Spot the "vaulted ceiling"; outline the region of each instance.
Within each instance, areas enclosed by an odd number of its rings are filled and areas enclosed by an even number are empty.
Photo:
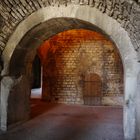
[[[0,2],[0,55],[1,55],[4,49],[9,38],[15,30],[19,23],[21,22],[28,17],[28,16],[42,8],[47,7],[45,8],[52,6],[63,6],[67,7],[69,5],[77,5],[81,6],[85,5],[96,8],[97,9],[103,13],[106,14],[119,22],[124,29],[128,32],[130,38],[135,50],[139,53],[140,43],[140,0],[82,0],[78,1],[74,0],[73,1],[69,0],[55,0],[57,1],[51,0],[3,0],[1,1]]]

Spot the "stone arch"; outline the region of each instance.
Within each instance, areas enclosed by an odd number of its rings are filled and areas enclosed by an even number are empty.
[[[124,76],[125,86],[125,99],[126,103],[130,103],[132,106],[125,105],[124,120],[124,127],[125,137],[130,138],[135,137],[135,119],[132,121],[128,120],[135,117],[135,110],[133,110],[134,106],[133,107],[134,101],[135,92],[136,87],[137,75],[139,68],[137,64],[137,55],[130,40],[127,33],[116,20],[113,19],[93,8],[92,8],[85,6],[81,7],[71,5],[67,7],[49,7],[41,9],[35,12],[27,18],[22,22],[19,25],[9,40],[5,49],[2,55],[4,63],[4,69],[2,73],[3,77],[5,75],[9,75],[9,69],[8,71],[9,63],[14,51],[14,53],[19,52],[17,48],[15,52],[16,45],[18,49],[22,46],[18,45],[20,41],[27,32],[33,27],[34,27],[39,24],[43,24],[43,22],[48,21],[55,17],[70,17],[75,19],[75,18],[80,20],[82,24],[78,25],[82,27],[80,28],[85,28],[90,30],[93,28],[93,24],[97,26],[99,28],[94,28],[95,31],[102,31],[98,29],[102,29],[114,42],[117,46],[121,55],[122,61],[123,61],[125,77]],[[8,77],[4,77],[2,81],[2,93],[3,99],[7,102],[7,98],[9,94],[9,90],[5,92],[5,86],[12,86],[15,78],[19,78],[18,79],[19,82],[21,77],[22,78],[19,73],[15,73]],[[2,121],[1,128],[5,130],[6,124],[6,109],[7,103],[6,103],[4,104],[5,110],[0,111],[4,114],[1,114],[1,123]],[[62,27],[65,21],[68,27],[74,28],[75,24],[79,24],[76,20],[70,20],[67,23],[64,19],[63,22],[59,22],[59,23]],[[34,41],[38,44],[34,45],[39,45],[42,41],[43,43],[43,39],[38,39],[35,35],[31,42]],[[6,79],[12,80],[11,84],[7,85],[6,84]],[[53,29],[49,32],[52,32],[47,36],[53,35],[55,34]],[[22,49],[22,52],[26,52],[28,50],[26,49]],[[36,33],[38,29],[38,28],[33,32]],[[13,78],[12,75],[15,76],[18,76]],[[23,39],[27,40],[29,39],[25,38]],[[35,51],[33,48],[32,52]],[[3,95],[4,94],[6,94],[6,97]],[[64,26],[63,29],[65,29],[66,30]],[[21,31],[22,28],[22,33]],[[12,41],[15,40],[14,42]]]
[[[52,6],[55,7],[63,7],[72,6],[70,5],[81,7],[85,6],[95,8],[111,17],[120,23],[123,27],[128,32],[131,39],[134,45],[136,51],[138,51],[140,46],[139,43],[139,37],[140,37],[138,32],[139,28],[139,19],[140,11],[139,13],[140,6],[139,1],[133,0],[112,0],[114,1],[106,0],[81,0],[77,1],[77,0],[72,1],[66,0],[63,1],[59,0],[54,0],[56,1],[50,0],[51,1],[43,0],[44,1],[36,0],[37,1],[31,0],[30,3],[29,3],[25,1],[18,0],[14,1],[4,1],[0,2],[0,14],[1,12],[0,19],[1,22],[0,27],[1,31],[0,46],[0,52],[3,51],[6,45],[6,42],[9,38],[16,26],[27,17],[36,11],[41,9],[44,8],[48,8]],[[12,7],[17,10],[14,10],[10,7]]]

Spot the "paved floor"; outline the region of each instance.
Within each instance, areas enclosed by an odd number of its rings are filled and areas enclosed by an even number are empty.
[[[122,108],[118,107],[94,107],[75,105],[53,104],[41,103],[41,101],[38,105],[36,101],[32,102],[32,112],[31,117],[32,119],[25,123],[11,130],[5,134],[0,135],[0,140],[124,140],[123,136],[122,119]]]

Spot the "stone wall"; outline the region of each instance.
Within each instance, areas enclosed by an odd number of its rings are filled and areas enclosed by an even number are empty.
[[[124,108],[124,122],[123,120],[124,126],[124,134],[126,139],[135,139],[135,122],[137,123],[135,119],[135,107],[134,103],[135,101],[137,82],[136,84],[137,74],[139,70],[139,66],[137,57],[136,52],[133,47],[127,33],[120,25],[117,21],[107,15],[102,13],[96,9],[88,6],[80,6],[70,5],[67,7],[63,6],[59,7],[53,6],[55,7],[47,7],[40,10],[31,15],[19,25],[14,33],[11,37],[7,44],[7,49],[4,50],[4,60],[7,61],[7,60],[12,61],[11,65],[12,65],[12,72],[13,76],[17,76],[16,72],[20,73],[17,75],[24,75],[25,67],[26,69],[27,63],[24,62],[28,60],[32,65],[32,56],[34,57],[32,53],[30,53],[33,49],[38,47],[43,41],[47,39],[52,35],[54,35],[65,30],[71,29],[75,29],[80,28],[87,29],[99,32],[103,32],[96,29],[98,27],[104,31],[110,36],[117,46],[121,55],[123,61],[124,71],[124,84],[125,91],[124,89],[125,94],[124,103],[125,101]],[[3,112],[1,119],[1,126],[0,126],[2,130],[7,130],[3,129],[3,125],[6,128],[6,124],[7,118],[5,117],[7,112],[6,108],[7,102],[7,98],[0,98],[3,102],[2,107],[0,106],[1,113]],[[9,93],[6,88],[2,84],[3,91],[0,93],[8,97]],[[74,19],[69,18],[65,18],[49,19],[55,17],[74,17]],[[16,110],[14,110],[13,114],[17,114]],[[91,25],[83,21],[88,21]],[[14,50],[14,54],[12,54],[12,50]],[[19,105],[15,102],[17,107]],[[18,96],[22,96],[19,93]],[[95,28],[94,25],[98,26]],[[12,99],[15,100],[14,96]],[[27,53],[29,53],[27,58]],[[13,56],[11,60],[11,55]],[[18,70],[16,69],[18,65]],[[77,19],[81,19],[80,21]],[[5,86],[9,86],[9,84]],[[29,29],[34,28],[31,30]],[[18,92],[21,93],[23,92]],[[14,95],[16,94],[11,94]]]
[[[57,5],[58,6],[64,5],[66,6],[70,4],[88,5],[94,7],[95,7],[104,13],[105,13],[118,21],[125,29],[128,32],[131,39],[134,45],[136,51],[137,49],[137,52],[140,46],[140,36],[139,32],[140,24],[140,1],[138,0],[83,0],[79,1],[75,0],[72,1],[68,0],[3,0],[1,1],[0,2],[0,54],[4,50],[6,43],[10,36],[13,32],[18,24],[25,19],[34,12],[44,7]]]
[[[91,92],[84,90],[85,84],[85,79],[86,75],[93,74],[98,74],[101,78],[101,105],[123,105],[123,70],[122,66],[121,59],[117,50],[113,43],[100,34],[99,33],[86,30],[70,30],[58,34],[53,37],[47,41],[40,47],[38,51],[41,58],[42,63],[43,67],[43,98],[53,102],[70,103],[74,103],[83,104],[85,94],[91,94],[83,92]],[[96,83],[91,83],[96,85],[98,83],[94,82]],[[89,95],[92,96],[94,95]]]

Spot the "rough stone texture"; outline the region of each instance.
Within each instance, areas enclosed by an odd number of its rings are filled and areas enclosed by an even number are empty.
[[[11,88],[14,84],[13,79],[10,77],[4,77],[1,81],[0,86],[1,86],[0,90],[1,90],[0,94],[1,98],[0,103],[0,126],[2,130],[6,130],[7,128],[7,120],[4,119],[7,118],[7,105],[9,104],[2,99],[8,100],[8,95],[7,97],[8,94],[6,93],[9,93],[11,89]]]
[[[113,18],[118,21],[129,34],[130,37],[134,45],[136,51],[137,50],[138,52],[140,45],[139,46],[140,42],[139,43],[140,37],[139,33],[140,25],[140,2],[135,0],[79,0],[81,1],[59,0],[54,1],[52,0],[2,0],[4,1],[0,1],[0,51],[4,50],[6,43],[9,38],[9,37],[13,32],[18,24],[28,16],[32,14],[34,12],[44,7],[52,6],[56,5],[59,6],[64,5],[66,6],[70,4],[88,5],[92,7],[96,7],[98,9],[102,12],[105,13]]]
[[[23,65],[20,65],[24,58],[34,57],[32,53],[27,55],[29,56],[22,57],[23,51],[28,48],[27,52],[31,52],[32,49],[38,47],[43,41],[47,39],[52,35],[54,35],[65,30],[71,29],[82,28],[97,31],[93,25],[95,25],[106,32],[113,39],[117,46],[120,52],[123,61],[124,67],[125,95],[124,121],[124,133],[125,137],[130,139],[135,138],[135,112],[134,97],[136,96],[136,92],[137,82],[136,84],[138,69],[139,71],[139,66],[137,62],[138,61],[137,57],[127,33],[121,28],[120,24],[105,14],[103,14],[94,8],[90,8],[89,6],[72,6],[74,5],[66,7],[55,7],[57,6],[42,9],[34,13],[27,18],[19,25],[7,44],[8,49],[4,50],[4,60],[10,62],[13,50],[15,54],[19,50],[19,54],[16,58],[14,54],[13,55],[15,58],[14,63],[12,63],[13,71],[13,75],[18,77],[23,74],[25,74],[25,67],[27,63],[23,63]],[[44,21],[48,21],[46,23],[42,23],[36,28],[32,30],[26,35],[24,34],[28,31],[33,27],[39,23]],[[48,20],[55,17],[74,17],[78,19],[71,19],[63,18],[54,19]],[[18,72],[14,72],[18,66],[23,68]],[[22,38],[22,40],[23,46],[18,44]],[[2,98],[3,102],[7,102],[6,98]],[[26,39],[21,37],[24,36],[28,37]],[[30,63],[33,61],[29,58]],[[41,25],[44,28],[40,28]],[[99,29],[98,32],[102,32]],[[92,23],[90,24],[85,21]],[[8,119],[3,117],[5,120]],[[82,22],[81,20],[86,20]],[[40,32],[40,34],[36,35]],[[10,93],[5,93],[8,94]]]
[[[13,75],[18,77],[22,74],[25,74],[26,72],[25,68],[28,62],[31,63],[32,63],[33,60],[36,53],[36,48],[38,48],[44,41],[57,34],[66,30],[75,29],[86,29],[96,31],[101,33],[107,37],[109,40],[109,38],[102,30],[95,26],[89,23],[84,21],[71,18],[53,18],[55,19],[48,20],[48,21],[41,24],[41,26],[36,26],[29,34],[25,35],[23,39],[20,41],[15,50],[10,61],[9,70],[8,74]],[[16,70],[15,68],[16,66]]]
[[[54,36],[43,44],[38,49],[38,53],[41,59],[43,68],[43,98],[49,98],[47,99],[53,102],[70,103],[76,103],[83,104],[84,100],[84,96],[88,98],[89,97],[95,99],[98,95],[95,96],[96,91],[91,94],[90,88],[89,84],[86,90],[85,87],[85,79],[86,75],[89,75],[94,73],[98,74],[101,78],[101,93],[97,92],[101,98],[101,102],[100,105],[123,105],[123,99],[119,100],[118,97],[123,97],[123,72],[122,63],[118,51],[116,47],[113,43],[100,34],[96,32],[92,32],[87,30],[69,30],[71,31],[66,31]],[[107,98],[108,96],[118,99],[115,103],[113,100]],[[96,101],[89,99],[89,105]],[[98,84],[96,83],[92,83],[93,85]],[[105,96],[104,101],[102,101]]]
[[[30,85],[29,81],[30,83],[29,77],[24,76],[23,78],[22,76],[22,80],[18,81],[16,85],[14,86],[13,87],[11,91],[10,92],[8,99],[11,99],[7,101],[9,102],[8,103],[7,105],[8,109],[7,118],[8,116],[7,125],[13,124],[22,120],[23,121],[28,119],[29,118],[30,110],[30,103],[29,99],[31,90],[29,89],[31,89]],[[20,96],[17,95],[20,94]],[[17,105],[18,103],[18,107]]]
[[[139,140],[140,138],[140,113],[139,109],[140,105],[140,72],[138,76],[138,80],[137,93],[138,91],[136,98],[135,97],[136,111],[136,123],[137,121],[136,126],[136,136],[137,140]]]

